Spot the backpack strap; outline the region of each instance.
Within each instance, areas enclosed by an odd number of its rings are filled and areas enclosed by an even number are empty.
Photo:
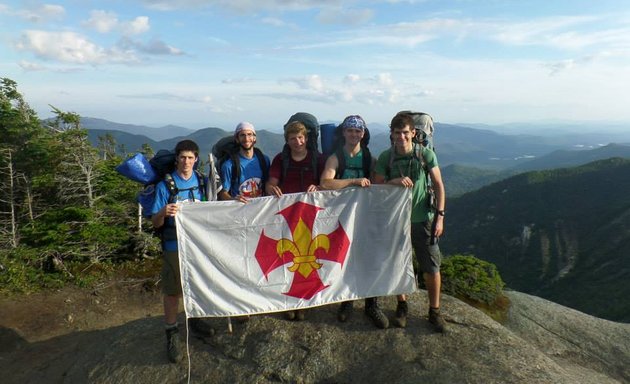
[[[179,190],[176,185],[174,178],[173,178],[171,173],[166,173],[164,176],[164,181],[166,186],[169,193],[168,204],[171,204],[176,202],[177,200],[177,196],[179,192]]]
[[[207,186],[207,182],[206,178],[200,171],[195,169],[194,171],[197,177],[198,181],[198,186],[201,198],[201,201],[208,201]]]
[[[259,164],[263,174],[262,177],[261,185],[263,190],[264,190],[264,186],[266,183],[269,177],[269,165],[266,160],[264,155],[260,149],[256,147],[254,147],[254,153],[257,158],[259,162]]]
[[[366,178],[370,179],[371,172],[372,168],[372,158],[371,153],[367,147],[368,146],[363,146],[362,147],[361,146],[362,154],[363,177]]]
[[[346,159],[345,154],[343,148],[343,146],[338,146],[335,152],[338,162],[338,164],[335,176],[336,179],[340,179],[342,178],[346,168]]]

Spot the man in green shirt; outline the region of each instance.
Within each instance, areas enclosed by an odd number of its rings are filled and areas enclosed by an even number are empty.
[[[421,270],[428,293],[429,303],[429,320],[437,332],[444,332],[445,322],[440,313],[440,300],[441,278],[440,270],[441,256],[438,244],[438,240],[444,229],[445,192],[436,155],[432,150],[415,142],[414,136],[423,134],[422,130],[418,132],[411,116],[400,112],[392,120],[390,126],[391,138],[393,143],[392,147],[381,154],[378,159],[373,180],[375,184],[386,183],[412,189],[411,238],[413,248]],[[408,308],[405,295],[398,295],[395,324],[401,327],[406,327]],[[428,188],[429,178],[435,194],[435,203]],[[425,115],[427,125],[432,123],[429,115]]]

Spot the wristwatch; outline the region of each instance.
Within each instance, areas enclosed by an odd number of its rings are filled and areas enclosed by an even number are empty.
[[[445,210],[437,210],[437,214],[441,216],[445,216]]]

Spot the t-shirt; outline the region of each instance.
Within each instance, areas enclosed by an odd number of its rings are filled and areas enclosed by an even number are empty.
[[[279,185],[283,193],[290,193],[305,192],[309,185],[319,185],[320,178],[320,174],[324,167],[323,155],[317,153],[317,170],[313,173],[312,152],[308,151],[307,155],[302,161],[295,161],[289,157],[289,164],[285,179],[282,178],[282,166],[283,156],[282,152],[276,155],[272,162],[269,175],[280,180]]]
[[[193,201],[201,201],[202,197],[201,191],[199,191],[199,182],[196,174],[194,171],[188,180],[183,179],[177,172],[173,172],[171,175],[175,183],[175,185],[179,191],[176,198],[176,202]],[[151,211],[152,216],[158,213],[163,207],[169,203],[170,193],[165,181],[161,181],[156,185],[155,198]],[[177,240],[167,240],[163,242],[163,249],[167,251],[177,251]],[[165,218],[164,226],[175,226],[174,218],[170,217]]]
[[[345,160],[345,168],[343,174],[338,178],[342,179],[369,178],[371,175],[364,175],[363,168],[363,150],[361,150],[353,157],[350,156],[348,152],[344,149],[342,149]]]
[[[264,187],[262,184],[263,172],[260,166],[260,162],[255,154],[250,160],[239,153],[240,173],[240,177],[236,185],[232,185],[232,173],[233,163],[231,158],[227,159],[221,166],[222,184],[224,190],[229,191],[229,194],[234,197],[240,194],[249,198],[258,197],[263,195]],[[266,165],[269,166],[269,158],[264,154]]]
[[[427,192],[426,176],[420,160],[415,156],[413,151],[404,155],[395,154],[392,164],[391,169],[389,169],[390,155],[393,149],[391,148],[380,154],[376,166],[375,173],[379,175],[384,176],[386,181],[397,178],[407,176],[413,180],[414,184],[412,191],[412,209],[411,222],[415,223],[428,221],[432,219],[432,212],[430,208],[429,194]],[[434,151],[424,147],[420,147],[428,170],[439,165]]]

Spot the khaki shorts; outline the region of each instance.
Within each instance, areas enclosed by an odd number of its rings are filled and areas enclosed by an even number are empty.
[[[162,284],[162,292],[166,295],[181,295],[182,293],[180,269],[179,268],[178,251],[163,251],[163,262],[161,274]]]

